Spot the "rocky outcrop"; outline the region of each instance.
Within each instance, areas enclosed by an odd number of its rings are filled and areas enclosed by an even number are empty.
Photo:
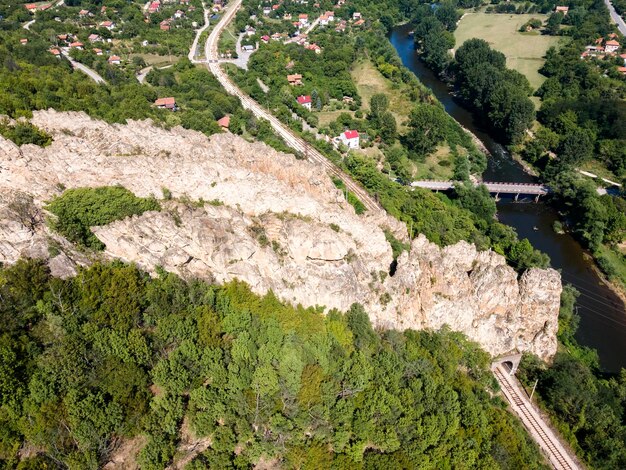
[[[529,270],[520,277],[494,252],[478,252],[474,246],[464,242],[441,249],[420,236],[412,242],[410,251],[399,256],[394,276],[389,275],[392,253],[382,228],[388,228],[401,238],[406,236],[406,229],[394,219],[380,214],[358,216],[319,167],[229,134],[216,135],[209,139],[199,133],[178,128],[166,131],[147,122],[131,122],[126,125],[107,125],[80,113],[36,112],[32,122],[53,134],[54,144],[44,149],[30,145],[19,148],[0,138],[0,194],[7,196],[0,199],[0,261],[13,262],[20,256],[53,256],[51,264],[59,275],[72,275],[74,265],[90,261],[46,228],[45,224],[22,219],[8,200],[20,192],[31,194],[36,209],[65,188],[120,184],[140,196],[171,194],[174,199],[163,202],[163,209],[92,229],[107,247],[103,256],[134,262],[151,273],[159,266],[185,277],[200,277],[218,282],[240,279],[246,281],[256,293],[271,291],[286,301],[307,306],[321,305],[346,311],[354,301],[363,304],[377,327],[440,329],[445,324],[468,335],[493,355],[529,350],[548,360],[555,352],[558,310],[561,287],[559,274],[553,270]],[[47,249],[52,236],[56,249]]]

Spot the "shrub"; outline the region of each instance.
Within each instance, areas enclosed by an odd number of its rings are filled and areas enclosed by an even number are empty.
[[[133,193],[122,187],[116,186],[114,187],[84,188],[67,190],[60,196],[50,202],[46,209],[56,215],[56,219],[51,222],[51,228],[73,242],[85,247],[100,250],[104,249],[104,245],[95,236],[90,230],[90,226],[101,226],[134,215],[139,215],[146,211],[153,210],[160,210],[160,205],[155,199],[136,197]]]

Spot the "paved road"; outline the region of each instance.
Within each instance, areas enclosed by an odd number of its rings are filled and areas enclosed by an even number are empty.
[[[575,470],[581,468],[577,464],[573,452],[560,442],[555,433],[532,404],[514,376],[509,375],[502,365],[497,365],[492,368],[494,374],[506,398],[509,402],[512,409],[518,416],[528,431],[531,437],[535,440],[549,460],[553,467],[559,470]]]
[[[222,31],[234,17],[243,0],[236,0],[230,5],[218,24],[210,34],[205,45],[205,54],[208,62],[207,66],[228,92],[238,97],[243,107],[250,110],[257,117],[269,121],[275,131],[289,146],[307,156],[309,160],[319,165],[332,174],[342,179],[347,188],[357,196],[371,213],[379,213],[386,216],[385,212],[375,200],[360,186],[319,152],[285,126],[268,111],[263,108],[238,88],[221,68],[218,58],[218,40]]]
[[[36,20],[34,18],[23,25],[23,28],[27,30],[29,30],[31,25],[35,23]]]
[[[614,23],[616,23],[621,34],[626,36],[626,22],[622,18],[615,10],[610,0],[603,0],[609,10],[612,19]]]
[[[73,68],[79,70],[84,73],[98,84],[105,84],[107,83],[97,72],[83,64],[76,61],[69,55],[67,48],[60,49],[62,55],[66,57],[69,61]]]

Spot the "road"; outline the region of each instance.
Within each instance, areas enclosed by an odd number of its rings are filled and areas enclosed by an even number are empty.
[[[92,69],[83,64],[76,61],[69,55],[67,48],[61,48],[60,50],[62,55],[68,59],[73,68],[79,70],[85,74],[98,84],[106,84],[107,82],[96,72]]]
[[[204,18],[204,25],[200,29],[196,30],[196,35],[193,42],[188,55],[189,60],[193,63],[196,63],[195,59],[198,43],[201,36],[204,31],[210,26],[209,15],[210,11],[203,2]]]
[[[319,152],[303,139],[295,134],[270,113],[238,88],[221,68],[218,58],[218,41],[221,33],[234,17],[241,5],[242,0],[235,0],[229,7],[209,36],[205,45],[205,53],[207,60],[207,66],[222,85],[226,91],[239,98],[244,108],[248,109],[257,117],[269,121],[275,131],[290,147],[306,156],[312,162],[319,165],[329,173],[340,178],[348,190],[354,193],[371,213],[379,213],[386,216],[385,212],[377,202],[360,186]]]
[[[512,409],[518,416],[528,431],[531,436],[537,443],[548,458],[553,467],[558,470],[573,470],[581,468],[576,462],[576,460],[573,456],[571,450],[561,443],[552,429],[535,409],[525,392],[521,388],[517,380],[507,372],[501,364],[500,364],[492,368],[494,374],[502,390]]]
[[[27,30],[30,30],[30,28],[36,21],[36,19],[32,19],[23,25],[22,27]],[[64,0],[60,0],[54,4],[54,7],[58,7],[63,5],[64,4]]]
[[[622,18],[615,10],[610,0],[604,0],[604,2],[608,9],[609,9],[610,15],[614,23],[616,23],[621,34],[626,36],[626,22]]]

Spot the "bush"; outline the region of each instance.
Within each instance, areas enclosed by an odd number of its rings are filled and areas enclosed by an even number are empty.
[[[27,122],[16,122],[15,124],[11,124],[6,120],[0,122],[0,135],[14,142],[16,145],[21,146],[27,144],[32,144],[44,147],[49,145],[52,141],[51,136],[42,130]]]
[[[160,204],[153,198],[139,198],[123,187],[116,186],[114,187],[86,188],[72,189],[66,191],[59,197],[50,202],[46,209],[56,215],[56,219],[51,222],[51,228],[64,236],[69,240],[82,246],[102,251],[105,247],[90,230],[90,226],[98,226],[105,225],[132,215],[139,215],[146,211],[153,210],[160,210]]]

